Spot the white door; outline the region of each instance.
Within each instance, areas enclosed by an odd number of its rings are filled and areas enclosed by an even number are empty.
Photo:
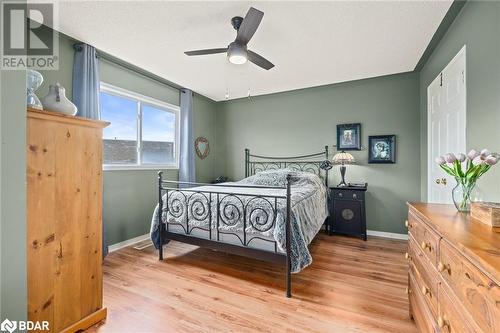
[[[455,184],[455,180],[447,174],[434,162],[435,158],[449,152],[457,153],[461,152],[465,152],[466,146],[466,49],[465,45],[460,51],[438,76],[429,86],[427,90],[428,94],[428,201],[435,203],[452,203],[451,191]]]

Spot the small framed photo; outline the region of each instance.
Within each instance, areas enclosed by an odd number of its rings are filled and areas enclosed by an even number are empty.
[[[361,123],[355,123],[353,124],[341,124],[337,125],[337,150],[340,151],[357,150],[361,150]]]
[[[369,149],[368,163],[372,163],[389,164],[396,162],[396,135],[381,135],[379,136],[368,136],[368,151]]]

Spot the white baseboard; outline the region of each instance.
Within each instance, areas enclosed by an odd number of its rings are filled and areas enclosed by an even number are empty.
[[[408,240],[408,236],[407,234],[403,234],[384,232],[371,230],[367,230],[367,235],[372,236],[382,237],[387,238],[404,240]]]
[[[136,244],[145,240],[149,239],[150,236],[149,233],[143,235],[132,238],[109,246],[108,250],[110,253],[129,246]]]

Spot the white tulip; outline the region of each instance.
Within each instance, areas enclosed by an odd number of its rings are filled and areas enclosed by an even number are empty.
[[[442,165],[446,163],[446,162],[443,156],[438,156],[440,157],[435,158],[435,162],[439,165]]]
[[[466,158],[466,155],[462,153],[460,153],[456,155],[458,161],[460,162],[464,162]]]
[[[447,163],[453,163],[457,160],[456,156],[452,153],[449,153],[444,155],[444,158]]]
[[[499,160],[499,158],[493,155],[490,155],[486,157],[485,162],[487,164],[491,166],[496,165]]]
[[[470,160],[474,160],[479,154],[475,149],[472,149],[467,155]]]
[[[478,157],[477,155],[477,157],[473,159],[472,163],[474,164],[472,165],[480,165],[484,163],[484,160],[480,154]]]
[[[485,149],[483,149],[480,154],[481,156],[486,157],[492,154],[491,153],[489,150]]]

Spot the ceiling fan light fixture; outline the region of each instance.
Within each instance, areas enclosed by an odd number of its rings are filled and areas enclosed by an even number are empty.
[[[233,64],[237,64],[238,65],[246,63],[248,59],[247,49],[246,46],[240,45],[234,42],[229,45],[227,53],[228,60]]]

